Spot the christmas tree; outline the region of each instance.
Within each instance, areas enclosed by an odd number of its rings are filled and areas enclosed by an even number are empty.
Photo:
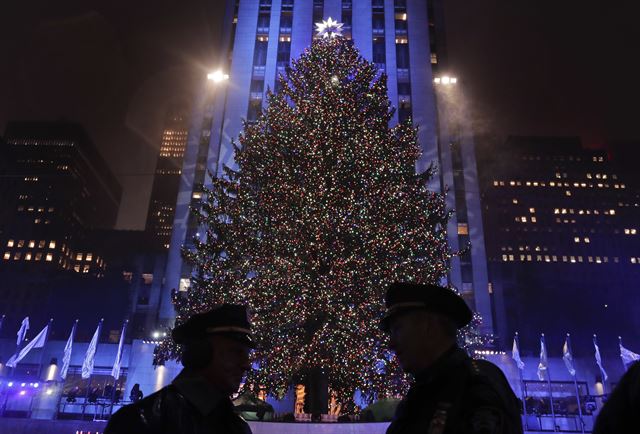
[[[206,233],[185,256],[194,266],[191,289],[183,297],[175,295],[176,323],[222,302],[242,302],[250,305],[258,347],[253,354],[256,368],[249,374],[247,383],[265,389],[270,395],[281,396],[292,386],[293,379],[316,367],[324,371],[330,387],[347,411],[352,410],[355,389],[370,397],[403,393],[407,384],[387,346],[387,337],[379,330],[385,287],[392,281],[440,282],[446,275],[451,254],[445,231],[448,216],[443,195],[426,189],[434,170],[416,174],[415,167],[420,154],[416,129],[409,120],[390,128],[393,111],[387,93],[386,77],[372,64],[361,57],[351,42],[340,37],[317,39],[279,80],[281,93],[268,93],[268,105],[255,123],[246,123],[235,147],[236,168],[225,168],[224,176],[215,178],[195,212]],[[168,339],[157,348],[157,361],[179,356],[179,348]]]

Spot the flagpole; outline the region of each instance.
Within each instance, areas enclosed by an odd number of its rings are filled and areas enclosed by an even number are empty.
[[[45,350],[47,342],[51,332],[51,328],[53,320],[51,317],[47,326],[47,331],[45,335],[45,339],[40,356],[39,367],[38,365],[37,377],[39,381],[42,370],[42,366],[44,358]]]
[[[603,372],[603,368],[600,366],[599,366],[602,376],[602,383],[603,399],[606,392],[606,387],[605,380]],[[599,348],[597,344],[597,336],[595,333],[593,336],[593,341],[594,345],[598,350],[598,354],[600,354],[600,358],[601,360],[601,355],[599,352]],[[602,364],[600,361],[600,365]]]
[[[522,370],[518,367],[519,376],[521,389],[521,394],[523,407],[523,411],[525,424],[525,428],[529,428],[528,427],[527,409],[526,404],[525,388]],[[516,344],[518,348],[518,354],[520,351],[520,345],[519,336],[518,332],[515,332],[515,336]]]
[[[89,392],[92,380],[93,374],[93,367],[92,369],[88,379],[88,383],[86,391],[85,398],[82,413],[83,417],[86,411],[86,407],[88,402]],[[95,352],[93,356],[95,359],[95,354],[97,354],[97,350],[99,343],[99,339],[104,319],[105,318],[101,318],[100,322],[99,322],[97,331],[96,332],[98,337],[96,341],[96,347]]]
[[[27,327],[25,331],[25,333],[22,337],[21,341],[17,344],[16,349],[16,354],[19,354],[22,349],[23,345],[24,342],[26,338],[26,334],[31,326],[27,325]],[[15,369],[17,367],[12,367],[11,370],[10,377],[14,377]],[[28,325],[28,316],[23,319],[23,320],[21,324],[21,329],[23,325],[23,324],[26,318]]]
[[[575,372],[575,366],[574,368],[574,374],[571,376],[573,377],[576,394],[578,409],[579,419],[581,426],[581,433],[584,434],[585,432],[585,426],[583,418],[581,404],[581,400],[578,386],[577,381],[577,372]],[[573,355],[571,344],[570,335],[571,334],[567,333],[567,346],[570,354]]]
[[[556,420],[554,406],[553,395],[552,391],[550,373],[550,369],[548,361],[548,354],[547,350],[545,336],[542,332],[541,337],[544,346],[545,352],[547,359],[547,364],[546,368],[547,374],[547,382],[549,391],[550,405],[551,412],[553,424],[553,430],[556,431]]]
[[[627,368],[627,366],[622,358],[622,357],[621,358],[621,360],[623,364],[623,367],[624,371],[622,372],[626,372]],[[622,347],[622,340],[621,336],[618,336],[619,342],[619,344],[620,352]],[[622,356],[622,351],[621,354],[621,355]]]
[[[117,388],[117,382],[119,378],[119,374],[121,366],[121,364],[122,354],[119,354],[120,360],[116,360],[116,363],[119,363],[118,375],[118,379],[114,377],[114,382],[111,399],[111,412],[113,412],[114,401]],[[129,320],[128,319],[124,321],[121,337],[122,342],[123,340],[123,348],[124,348],[124,341]],[[124,352],[124,349],[121,351]]]

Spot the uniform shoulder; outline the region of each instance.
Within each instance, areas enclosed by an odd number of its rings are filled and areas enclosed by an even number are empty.
[[[475,428],[470,432],[505,433],[522,433],[522,427],[520,417],[520,404],[506,377],[500,368],[494,364],[485,360],[469,359],[467,365],[470,372],[470,382],[467,397],[468,408],[471,424]]]
[[[153,408],[159,404],[164,396],[171,391],[166,387],[146,397],[135,403],[124,406],[114,413],[110,418],[105,430],[105,434],[124,434],[133,433],[138,434],[146,433],[148,429],[149,418],[153,411]]]
[[[144,433],[144,422],[142,409],[138,403],[124,406],[117,411],[111,416],[105,429],[105,434],[119,434],[140,433]]]
[[[471,398],[484,403],[498,405],[505,408],[512,408],[517,399],[506,377],[500,368],[494,364],[485,360],[475,359],[469,359],[466,364],[469,374],[470,382],[468,391]]]

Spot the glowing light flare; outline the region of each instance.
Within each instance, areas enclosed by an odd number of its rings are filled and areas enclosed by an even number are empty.
[[[214,82],[215,83],[220,83],[228,80],[229,79],[229,75],[220,70],[215,71],[207,74],[207,79]]]

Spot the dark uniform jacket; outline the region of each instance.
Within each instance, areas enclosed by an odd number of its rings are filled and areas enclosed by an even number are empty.
[[[640,362],[635,362],[628,370],[617,385],[599,414],[593,432],[595,434],[617,434],[638,433],[640,429]]]
[[[134,404],[123,407],[112,416],[105,430],[105,434],[244,434],[252,434],[248,424],[239,416],[235,414],[230,399],[212,388],[203,378],[192,375],[183,370],[170,385]]]
[[[464,350],[453,347],[429,368],[415,376],[416,380],[405,398],[398,406],[395,416],[386,434],[519,434],[523,433],[518,401],[504,375],[498,367],[486,361],[471,359]]]

